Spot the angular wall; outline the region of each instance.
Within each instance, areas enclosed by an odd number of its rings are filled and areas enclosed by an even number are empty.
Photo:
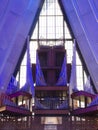
[[[35,25],[35,23],[38,18],[39,12],[41,8],[44,1],[45,0],[1,0],[0,3],[0,92],[5,90],[11,77],[11,76],[13,73],[17,63],[20,56],[25,43],[26,38],[30,30],[32,25]],[[33,28],[34,30],[34,27]]]
[[[61,6],[61,8],[64,14],[66,14],[75,37],[78,43],[79,47],[81,51],[81,53],[84,59],[90,74],[92,78],[94,84],[97,90],[98,90],[98,1],[96,0],[59,0],[59,2]]]

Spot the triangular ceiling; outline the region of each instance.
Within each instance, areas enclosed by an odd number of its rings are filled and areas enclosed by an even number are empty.
[[[4,91],[9,81],[11,76],[13,73],[22,51],[24,44],[25,46],[25,41],[27,36],[30,31],[31,27],[32,24],[33,26],[33,31],[36,22],[38,18],[39,12],[43,4],[44,0],[38,0],[34,1],[30,0],[30,1],[19,0],[10,1],[8,6],[6,1],[5,3],[4,1],[3,6],[5,8],[0,7],[2,11],[2,15],[0,17],[2,19],[0,23],[0,29],[1,33],[0,34],[1,39],[0,54],[0,65],[1,63],[0,72],[0,86],[2,91]],[[67,17],[69,21],[72,31],[73,32],[76,39],[77,39],[78,45],[80,49],[91,76],[96,87],[96,89],[98,85],[97,76],[98,67],[97,62],[97,44],[96,46],[97,38],[96,33],[95,33],[98,29],[96,29],[97,27],[97,22],[94,16],[96,16],[94,14],[96,14],[95,6],[94,5],[91,9],[91,2],[83,1],[78,2],[75,0],[74,1],[68,0],[59,0],[59,3],[63,12]],[[88,12],[91,11],[90,15],[86,15],[87,11]],[[94,28],[90,26],[90,25],[94,24]],[[93,48],[92,43],[94,43],[94,47]],[[96,3],[92,3],[97,6]],[[94,12],[93,15],[92,16],[92,11]],[[88,31],[90,32],[88,34],[87,30]],[[7,11],[6,12],[6,13],[3,12]],[[89,23],[88,21],[89,18]]]
[[[64,45],[66,49],[70,47],[68,46],[71,46],[71,49],[68,49],[69,51],[66,52],[68,57],[69,57],[67,60],[68,63],[71,63],[72,57],[72,48],[73,40],[71,36],[70,32],[67,26],[66,21],[64,21],[63,13],[62,12],[60,8],[59,4],[57,0],[45,0],[44,4],[43,5],[42,9],[40,13],[40,15],[35,28],[32,36],[31,37],[30,45],[31,55],[31,59],[32,63],[36,63],[34,61],[34,57],[36,57],[36,47],[34,46],[41,44],[39,45],[52,46]],[[24,74],[21,74],[20,77],[20,82],[21,86],[23,83],[23,79],[22,81],[21,77],[25,77]],[[70,76],[69,74],[68,78],[68,80]],[[70,54],[68,52],[69,52],[70,50],[70,53]],[[35,51],[34,49],[35,47]],[[24,64],[25,66],[25,63]]]
[[[67,51],[66,54],[67,52],[67,63],[71,63],[72,61],[72,50],[73,52],[72,48],[73,40],[72,36],[74,35],[70,34],[70,31],[72,34],[71,25],[70,27],[68,21],[67,16],[64,22],[64,18],[63,13],[60,8],[60,3],[59,5],[58,0],[45,0],[45,1],[42,8],[37,24],[32,37],[31,38],[32,43],[30,45],[32,44],[33,46],[33,48],[35,47],[35,43],[39,44],[37,43],[39,42],[40,44],[53,46],[58,44],[59,46],[62,42],[63,43]],[[77,86],[79,87],[79,91],[81,89],[83,89],[83,83],[84,85],[83,77],[83,73],[84,73],[82,69],[82,67],[80,67],[79,70],[79,72],[77,72],[77,77],[79,77],[79,79],[77,81]],[[80,73],[79,73],[81,70],[82,76],[81,74],[82,80],[80,85]],[[32,53],[31,56],[31,58],[34,54],[35,53]],[[79,63],[79,66],[82,66],[81,63]],[[31,49],[32,51],[33,52],[34,52],[34,49],[33,49]],[[78,56],[78,61],[80,62],[79,59],[79,57]],[[67,76],[70,77],[70,74]]]
[[[36,45],[39,41],[40,44],[53,46],[58,44],[59,45],[63,43],[64,44],[66,49],[67,49],[67,63],[71,63],[72,59],[72,44],[73,40],[71,35],[70,34],[71,31],[72,33],[71,25],[70,27],[68,21],[67,16],[64,23],[63,14],[63,13],[60,8],[60,3],[59,5],[58,0],[45,0],[37,23],[35,29],[31,38],[31,42],[33,42],[29,45],[32,45],[30,51],[31,49],[32,55],[31,53],[31,58],[33,56],[35,52],[34,53],[34,49]],[[83,78],[80,86],[80,80],[78,80],[77,85],[80,88],[78,89],[83,89]],[[20,73],[20,85],[24,84],[23,83],[23,79],[22,79],[24,76],[24,80],[25,78],[24,73],[21,75]],[[23,69],[24,69],[25,64],[23,65],[22,63]],[[81,73],[83,73],[83,71],[81,68]],[[77,78],[79,74],[79,77],[80,75],[80,73],[79,73],[78,73]],[[84,76],[82,75],[81,75],[82,78]],[[70,30],[70,32],[69,33],[69,28]],[[79,68],[79,72],[80,72],[80,70]],[[80,67],[80,62],[79,65]],[[25,79],[24,81],[25,83]]]

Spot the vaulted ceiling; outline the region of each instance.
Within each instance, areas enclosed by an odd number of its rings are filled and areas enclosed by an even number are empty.
[[[29,36],[33,31],[37,20],[44,1],[44,0],[15,0],[1,0],[0,5],[0,83],[1,91],[4,91],[7,86],[11,76],[13,73],[24,49],[26,39],[29,33]],[[98,1],[94,0],[58,0],[65,18],[67,17],[70,26],[75,38],[76,38],[78,45],[84,60],[91,76],[94,84],[96,88],[97,91],[98,87],[98,75],[97,77],[98,71],[98,21]]]

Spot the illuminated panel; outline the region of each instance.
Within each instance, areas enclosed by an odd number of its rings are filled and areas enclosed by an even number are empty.
[[[41,117],[41,124],[62,124],[62,117]]]

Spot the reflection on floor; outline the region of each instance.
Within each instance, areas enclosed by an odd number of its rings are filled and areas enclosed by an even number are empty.
[[[46,125],[44,126],[44,130],[57,130],[57,125],[51,124],[50,125]]]

